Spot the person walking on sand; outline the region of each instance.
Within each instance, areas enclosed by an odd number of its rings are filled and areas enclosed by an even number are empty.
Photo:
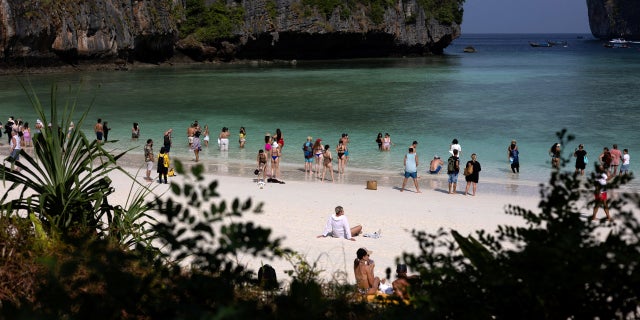
[[[613,144],[613,148],[610,152],[611,156],[611,162],[612,176],[616,176],[618,174],[618,170],[622,156],[622,153],[618,148],[617,144]]]
[[[101,142],[102,144],[103,136],[103,130],[102,119],[98,117],[97,122],[94,126],[94,131],[96,135],[96,139],[100,145]]]
[[[153,163],[155,158],[153,152],[153,143],[152,139],[148,139],[146,144],[144,148],[145,157],[146,169],[146,175],[145,180],[150,181],[152,181],[151,175],[151,171],[153,167]]]
[[[332,182],[334,182],[335,181],[334,174],[332,166],[332,155],[330,149],[329,151],[330,146],[328,144],[324,146],[323,161],[323,168],[321,181],[323,182],[324,180],[325,174],[328,169],[331,174]]]
[[[12,129],[11,134],[10,147],[10,151],[9,160],[11,163],[11,171],[14,171],[14,168],[15,164],[19,162],[21,149],[21,137],[22,133],[16,129]],[[15,171],[20,171],[19,166]]]
[[[196,131],[194,135],[194,136],[191,148],[193,150],[195,157],[195,162],[199,162],[199,152],[200,152],[202,148],[201,147],[200,132],[198,131]]]
[[[623,150],[622,163],[620,170],[619,175],[625,175],[629,174],[630,160],[630,156],[628,150],[626,148]]]
[[[358,291],[364,294],[369,295],[375,295],[381,282],[379,278],[374,276],[374,269],[375,265],[374,261],[370,259],[371,252],[365,248],[361,248],[357,250],[357,257],[354,261],[354,274],[356,279]]]
[[[414,185],[416,189],[416,193],[420,193],[417,175],[417,168],[419,164],[418,156],[414,151],[414,147],[409,147],[408,152],[404,158],[404,164],[405,170],[403,182],[400,191],[403,192],[405,188],[408,178],[410,177],[413,179]]]
[[[345,214],[342,206],[337,206],[335,209],[335,214],[331,215],[327,220],[325,227],[322,234],[317,236],[317,238],[325,237],[330,236],[334,238],[342,238],[353,241],[357,241],[352,237],[354,237],[360,234],[362,230],[362,225],[357,225],[353,227],[350,227],[349,222]]]
[[[584,151],[584,145],[580,144],[576,150],[574,152],[573,156],[576,158],[575,163],[575,174],[577,174],[584,175],[584,171],[586,167],[586,161],[587,153],[585,149]]]
[[[476,195],[477,184],[479,180],[479,173],[481,170],[481,165],[477,160],[477,156],[474,152],[471,156],[471,160],[467,162],[465,168],[470,168],[464,171],[468,173],[465,177],[466,182],[465,195],[467,195],[469,191],[470,186],[472,186],[472,196]]]
[[[313,157],[313,148],[312,137],[308,136],[306,141],[303,145],[302,148],[304,157],[305,173],[306,174],[307,173],[311,174],[313,173],[312,169]]]
[[[609,178],[608,177],[606,170],[603,166],[598,166],[599,175],[596,179],[594,196],[595,198],[595,202],[592,216],[590,220],[595,221],[599,207],[602,206],[606,215],[608,221],[611,221],[611,219],[608,206],[607,197],[606,185]]]
[[[459,165],[458,150],[453,148],[453,155],[448,158],[448,165],[447,169],[448,179],[448,190],[449,194],[456,194],[457,183],[459,171]]]

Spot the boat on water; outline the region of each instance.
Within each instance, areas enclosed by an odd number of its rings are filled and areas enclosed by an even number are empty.
[[[567,47],[568,45],[567,41],[554,41],[548,40],[544,42],[537,42],[529,41],[529,45],[532,47],[551,47],[558,46]]]
[[[622,38],[615,38],[610,40],[604,44],[604,47],[609,48],[630,48],[631,41],[628,41]]]
[[[547,42],[535,42],[529,41],[529,45],[532,47],[551,47],[554,46]]]

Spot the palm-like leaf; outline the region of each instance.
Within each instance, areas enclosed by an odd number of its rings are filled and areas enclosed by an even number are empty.
[[[4,184],[10,184],[0,201],[1,206],[16,212],[22,210],[36,213],[45,225],[64,233],[73,227],[80,227],[104,229],[101,225],[102,218],[106,215],[107,221],[113,220],[113,207],[109,205],[107,197],[114,192],[110,185],[111,181],[108,176],[112,170],[123,170],[116,165],[116,160],[123,156],[126,152],[115,155],[108,154],[96,141],[89,141],[81,130],[73,130],[67,135],[76,106],[76,101],[66,103],[63,114],[59,117],[56,98],[57,88],[54,84],[51,90],[51,110],[49,118],[34,91],[28,96],[36,112],[45,124],[50,123],[42,132],[34,137],[34,157],[30,156],[24,150],[20,153],[23,161],[14,163],[21,171],[13,171],[3,163],[0,169]],[[76,124],[80,128],[90,108],[86,109]],[[8,200],[9,193],[15,190],[19,190],[19,197]]]

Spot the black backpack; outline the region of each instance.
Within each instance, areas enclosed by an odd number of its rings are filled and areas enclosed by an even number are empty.
[[[451,173],[456,171],[456,159],[454,156],[450,156],[448,159],[448,165],[447,170],[450,174]]]

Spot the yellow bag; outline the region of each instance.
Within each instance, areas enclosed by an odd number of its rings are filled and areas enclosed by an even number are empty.
[[[175,168],[170,168],[167,175],[170,177],[172,177],[176,175],[174,169]]]

